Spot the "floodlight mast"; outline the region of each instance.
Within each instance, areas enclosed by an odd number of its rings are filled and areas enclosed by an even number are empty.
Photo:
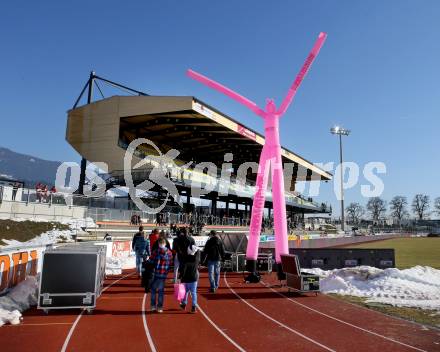
[[[343,156],[342,141],[342,137],[343,135],[347,136],[349,135],[351,131],[347,129],[345,129],[339,126],[335,126],[330,129],[331,134],[339,135],[340,163],[340,181],[341,203],[341,230],[345,232],[345,217],[344,200],[343,179],[344,170],[343,169]]]
[[[217,82],[206,77],[192,70],[187,71],[188,76],[226,95],[247,107],[257,115],[265,119],[265,142],[260,157],[256,185],[256,191],[253,202],[248,244],[246,254],[247,271],[256,272],[256,265],[265,199],[265,192],[267,187],[270,167],[272,171],[272,192],[274,215],[275,239],[275,257],[279,276],[281,276],[281,254],[289,254],[284,183],[284,179],[279,136],[279,120],[287,110],[293,99],[300,85],[325,41],[327,34],[321,32],[313,48],[302,67],[278,110],[272,99],[267,99],[265,111],[252,101]]]

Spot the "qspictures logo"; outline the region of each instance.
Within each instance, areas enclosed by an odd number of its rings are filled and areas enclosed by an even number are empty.
[[[182,207],[184,207],[176,186],[170,179],[170,171],[179,167],[175,162],[175,158],[181,153],[175,149],[169,150],[166,154],[162,154],[159,148],[151,140],[144,138],[138,138],[131,142],[126,151],[124,158],[124,173],[125,183],[128,188],[130,197],[139,209],[148,213],[156,213],[161,211],[166,205],[170,196]],[[147,192],[153,189],[156,185],[167,191],[166,195],[162,201],[158,206],[154,207],[149,206],[142,200],[142,196]],[[157,155],[148,154],[139,162],[132,166],[133,158],[138,147],[144,144],[151,146],[157,153]],[[152,167],[150,172],[145,174],[149,177],[136,186],[133,180],[132,170],[145,168],[147,165]]]
[[[224,161],[220,168],[212,162],[200,162],[196,164],[191,161],[182,165],[178,158],[180,152],[174,148],[163,153],[153,141],[145,138],[137,138],[128,145],[124,157],[123,183],[111,185],[121,187],[130,197],[139,210],[152,214],[162,211],[171,199],[183,208],[183,203],[177,188],[177,183],[185,188],[193,198],[200,198],[213,192],[217,192],[221,196],[235,195],[239,197],[253,198],[258,193],[258,189],[249,182],[249,171],[256,175],[259,169],[258,162],[244,162],[234,169],[233,164],[234,155],[228,152],[224,156]],[[359,184],[361,171],[366,182],[360,186],[361,195],[366,198],[381,196],[384,190],[384,184],[379,174],[386,174],[386,165],[381,162],[370,162],[361,167],[353,162],[346,162],[336,165],[332,162],[314,164],[328,172],[334,172],[333,187],[336,199],[340,200],[340,187],[341,181],[340,174],[344,175],[342,184],[345,191]],[[310,197],[319,197],[321,182],[295,181],[295,190],[289,190],[293,180],[305,180],[308,170],[299,168],[293,163],[282,164],[286,194],[286,198],[294,198],[300,194]],[[90,197],[104,197],[108,187],[108,181],[112,179],[112,174],[108,172],[108,165],[102,162],[95,162],[87,166],[86,173],[87,182],[83,189],[83,196]],[[65,162],[58,167],[56,179],[56,186],[59,192],[64,193],[68,199],[79,189],[80,167],[77,163]],[[270,186],[260,195],[265,198],[271,196]],[[305,183],[310,183],[308,194],[305,194]]]

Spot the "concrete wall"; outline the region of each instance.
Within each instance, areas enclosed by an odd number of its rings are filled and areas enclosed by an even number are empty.
[[[12,219],[10,220],[18,219],[37,220],[62,221],[74,218],[78,219],[85,218],[87,214],[87,207],[82,207],[39,203],[13,202],[3,200],[0,204],[0,219]]]

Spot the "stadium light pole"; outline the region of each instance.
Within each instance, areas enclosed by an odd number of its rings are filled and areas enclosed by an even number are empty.
[[[335,126],[330,129],[331,134],[339,135],[339,139],[340,159],[340,175],[341,203],[341,227],[342,231],[345,231],[345,215],[344,202],[343,181],[343,162],[342,141],[342,135],[347,136],[349,135],[351,131],[347,129],[345,129],[339,126]]]

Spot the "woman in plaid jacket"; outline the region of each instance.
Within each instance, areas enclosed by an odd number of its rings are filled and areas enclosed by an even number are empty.
[[[149,260],[153,265],[154,271],[154,276],[153,281],[151,285],[151,311],[153,312],[157,310],[158,314],[163,312],[163,306],[164,292],[165,282],[169,268],[171,263],[172,255],[171,251],[166,247],[166,243],[165,239],[161,238],[157,241],[159,245],[157,249],[153,251],[151,256]]]

